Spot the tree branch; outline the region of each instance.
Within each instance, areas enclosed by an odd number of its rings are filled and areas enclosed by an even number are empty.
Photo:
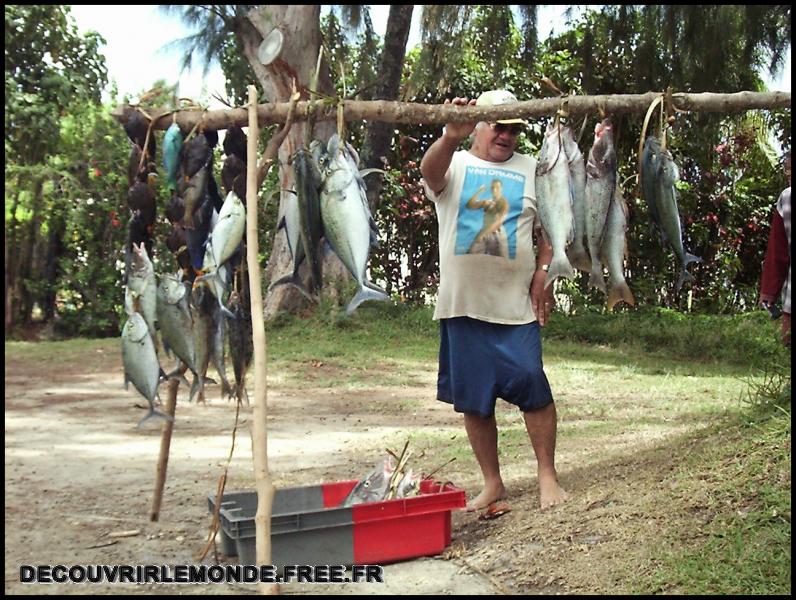
[[[343,109],[345,121],[363,120],[413,124],[444,124],[450,122],[487,121],[510,118],[536,118],[552,115],[561,108],[564,101],[569,114],[597,113],[602,108],[607,114],[644,113],[660,93],[650,92],[644,94],[585,96],[540,99],[493,107],[467,107],[448,105],[432,105],[381,100],[375,101],[343,101]],[[678,110],[732,114],[749,110],[791,108],[791,92],[757,92],[744,91],[730,94],[709,93],[672,93],[672,105]],[[246,108],[201,112],[180,110],[176,115],[177,123],[185,130],[189,130],[202,120],[205,128],[216,130],[229,128],[234,125],[247,126],[248,118]],[[293,117],[295,121],[307,120],[310,115],[317,121],[335,120],[337,116],[336,105],[330,103],[301,101],[296,103]],[[260,125],[286,122],[290,108],[290,102],[261,104],[256,111]],[[153,129],[167,129],[172,120],[164,118],[172,112],[153,108],[150,113],[154,121]],[[135,109],[127,105],[121,105],[110,114],[124,124]]]

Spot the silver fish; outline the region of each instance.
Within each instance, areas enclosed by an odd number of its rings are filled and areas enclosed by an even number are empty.
[[[631,306],[635,305],[635,299],[625,279],[623,266],[626,253],[627,208],[621,188],[617,185],[614,196],[610,204],[600,251],[601,258],[608,270],[610,286],[607,303],[608,310],[612,310],[618,302],[623,301]]]
[[[685,281],[693,281],[693,277],[685,268],[692,262],[702,262],[701,258],[687,252],[684,247],[675,185],[679,177],[679,172],[670,152],[663,149],[659,156],[654,199],[658,220],[657,224],[661,232],[662,240],[669,243],[682,265],[682,269],[676,285],[676,290],[679,291]]]
[[[157,284],[152,263],[149,258],[143,241],[140,245],[132,244],[133,254],[125,294],[125,309],[128,314],[138,312],[144,317],[154,341],[156,338],[156,290]]]
[[[381,501],[385,499],[389,491],[389,485],[391,476],[394,469],[388,457],[376,465],[374,469],[370,472],[354,486],[349,494],[340,505],[342,507],[347,507],[359,504]]]
[[[536,168],[535,186],[539,216],[544,231],[553,249],[553,255],[545,281],[546,288],[558,277],[574,279],[574,271],[566,254],[566,247],[574,238],[575,227],[574,223],[571,175],[566,155],[562,147],[562,138],[560,124],[557,128],[552,122],[547,127]]]
[[[372,300],[388,301],[390,296],[366,279],[366,271],[370,246],[376,243],[376,227],[368,207],[365,184],[360,175],[355,160],[356,153],[348,143],[344,145],[336,133],[330,139],[327,146],[328,152],[328,165],[324,178],[320,196],[321,212],[326,239],[358,284],[358,291],[345,310],[350,315],[363,301]]]
[[[207,272],[212,272],[219,266],[224,264],[237,250],[243,238],[246,224],[246,214],[244,205],[235,192],[231,190],[226,198],[208,239],[203,270]],[[208,252],[212,256],[208,260]]]
[[[574,138],[572,131],[569,127],[563,127],[562,132],[562,138],[563,146],[569,165],[571,177],[574,225],[574,240],[567,250],[567,255],[572,265],[579,270],[587,272],[591,271],[591,261],[584,243],[584,239],[586,235],[586,199],[585,195],[586,177],[586,168],[583,156]]]
[[[600,248],[604,232],[609,206],[614,195],[617,175],[617,163],[613,140],[613,129],[610,119],[605,119],[596,125],[594,142],[590,151],[586,167],[586,232],[589,251],[592,261],[592,266],[589,285],[605,291],[605,284],[600,257]]]
[[[205,288],[201,287],[193,291],[190,302],[193,324],[192,328],[195,364],[199,377],[195,379],[190,391],[189,402],[196,398],[203,398],[204,383],[216,383],[206,376],[211,354],[211,340],[213,325],[211,314],[214,304],[212,298],[207,297],[209,293]]]
[[[194,375],[194,382],[192,389],[199,384],[193,335],[193,319],[190,311],[188,290],[178,276],[169,274],[163,276],[157,290],[157,311],[161,334],[164,346],[170,349],[191,371]],[[179,373],[179,368],[167,375],[172,378]]]
[[[132,383],[138,392],[149,401],[149,411],[145,417],[139,421],[138,427],[148,420],[154,417],[167,420],[172,422],[174,418],[159,411],[154,408],[154,402],[158,397],[158,388],[161,370],[158,361],[153,341],[144,318],[139,313],[133,312],[123,327],[122,338],[122,354],[124,370],[124,386],[128,390],[128,381]]]
[[[228,194],[217,220],[208,240],[204,255],[203,268],[206,274],[196,278],[194,282],[194,289],[203,284],[208,286],[216,297],[221,311],[228,317],[233,316],[223,305],[223,297],[228,287],[228,278],[231,270],[224,264],[230,259],[240,246],[245,231],[246,219],[245,209],[241,201],[233,191]]]

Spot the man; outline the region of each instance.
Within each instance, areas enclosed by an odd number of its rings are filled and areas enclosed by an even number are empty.
[[[790,199],[791,191],[791,163],[790,150],[785,154],[784,165],[788,186],[780,195],[772,215],[771,226],[761,280],[760,301],[763,306],[767,308],[772,307],[779,296],[783,299],[781,335],[784,344],[790,348],[791,334],[791,325],[790,321],[791,313],[790,266],[791,244],[790,226],[791,222],[790,213],[791,203]]]
[[[542,367],[540,327],[545,325],[553,306],[552,288],[544,289],[546,271],[552,256],[552,247],[539,236],[539,259],[535,260],[533,244],[535,216],[535,159],[515,152],[518,136],[526,122],[521,119],[510,119],[491,123],[448,123],[441,138],[431,145],[420,163],[426,193],[435,202],[439,223],[440,285],[434,318],[439,320],[441,332],[438,399],[453,404],[455,411],[464,413],[465,429],[484,478],[484,490],[467,504],[470,511],[485,510],[483,519],[501,515],[509,510],[499,465],[494,410],[497,396],[521,408],[536,457],[542,510],[565,501],[569,495],[560,487],[554,463],[557,418],[551,391]],[[482,187],[491,186],[508,205],[500,220],[507,239],[506,256],[468,252],[487,223],[468,206]],[[495,90],[483,93],[477,101],[454,97],[453,105],[491,106],[518,102],[511,92]],[[470,151],[456,151],[460,143],[472,132],[473,142]]]

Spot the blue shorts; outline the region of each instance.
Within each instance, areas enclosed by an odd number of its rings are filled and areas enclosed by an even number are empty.
[[[457,412],[489,417],[494,416],[496,401],[498,397],[518,407],[524,412],[541,408],[553,402],[551,390],[542,365],[540,328],[537,322],[519,325],[505,325],[486,322],[466,317],[440,319],[440,342],[438,388],[437,396],[439,400],[452,404]]]

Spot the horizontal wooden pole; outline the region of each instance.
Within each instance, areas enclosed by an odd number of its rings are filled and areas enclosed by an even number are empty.
[[[410,124],[444,124],[449,122],[488,121],[511,118],[535,118],[553,115],[566,103],[566,109],[571,114],[597,113],[601,110],[607,114],[644,113],[655,98],[662,95],[656,91],[643,94],[625,94],[590,96],[575,96],[524,101],[516,104],[492,107],[464,107],[441,104],[435,105],[381,100],[373,101],[344,100],[343,108],[345,121],[363,120]],[[735,93],[673,93],[670,98],[675,109],[687,111],[733,114],[749,110],[791,108],[791,96],[790,92],[757,92],[743,91]],[[248,125],[247,108],[234,108],[223,110],[184,110],[176,112],[176,120],[184,130],[191,129],[201,121],[205,129],[220,130],[235,125],[243,127]],[[295,120],[307,120],[312,105],[316,121],[337,119],[337,107],[330,101],[311,102],[303,101],[296,104]],[[283,123],[287,117],[289,102],[258,105],[257,113],[260,125]],[[144,110],[155,122],[154,129],[166,129],[174,118],[170,112],[155,108]],[[121,105],[111,113],[121,123],[126,122],[134,108],[128,105]]]

